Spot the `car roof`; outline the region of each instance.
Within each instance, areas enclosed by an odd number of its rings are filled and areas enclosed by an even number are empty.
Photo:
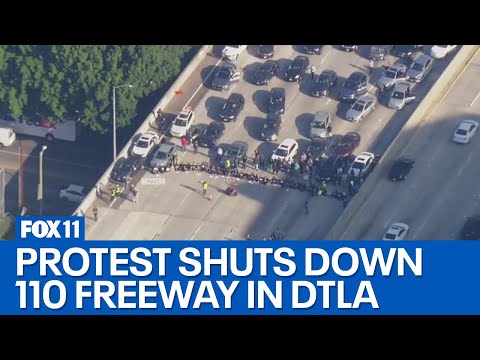
[[[320,74],[320,76],[324,75],[328,75],[329,77],[337,74],[336,73],[336,72],[332,70],[326,69],[327,70],[323,70]]]
[[[271,90],[271,94],[274,95],[274,94],[277,95],[279,94],[283,96],[285,95],[285,89],[283,88],[275,87],[277,88],[272,88]]]
[[[193,113],[193,110],[189,109],[183,109],[177,116],[176,118],[178,119],[179,118],[185,119],[190,115],[188,114]]]
[[[85,189],[85,187],[79,185],[71,184],[70,185],[69,184],[65,190],[70,190],[79,192],[83,192]]]
[[[281,144],[280,143],[279,147],[285,147],[289,148],[298,142],[295,141],[295,140],[287,138],[288,139],[283,140]]]
[[[232,101],[236,102],[239,101],[244,100],[244,96],[242,94],[236,93],[231,93],[228,99],[228,101]]]
[[[406,224],[402,223],[392,223],[389,230],[397,230],[398,233],[398,230],[407,229],[410,227]]]
[[[328,165],[330,166],[334,164],[338,161],[339,161],[344,158],[343,157],[339,155],[333,154],[331,154],[327,159],[324,164],[325,165],[329,164]]]
[[[399,82],[401,83],[396,83],[394,87],[393,91],[405,92],[410,86],[410,84],[403,82]]]
[[[173,144],[161,144],[158,149],[157,152],[168,152],[173,148],[175,148],[175,145]]]
[[[356,71],[358,72],[354,72],[351,74],[350,75],[347,80],[353,81],[354,82],[358,82],[367,77],[366,76],[364,73],[360,72]]]
[[[329,112],[319,111],[315,113],[313,122],[325,122],[330,116]]]
[[[423,64],[426,63],[427,59],[428,60],[433,58],[428,55],[423,53],[421,53],[414,59],[412,64],[415,63]]]

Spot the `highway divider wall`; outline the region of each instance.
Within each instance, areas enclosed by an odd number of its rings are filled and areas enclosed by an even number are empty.
[[[386,150],[374,171],[370,174],[362,185],[360,190],[352,199],[332,228],[327,235],[325,239],[334,240],[342,240],[344,235],[355,216],[360,216],[360,212],[368,197],[372,196],[375,187],[378,183],[385,175],[388,170],[383,164],[389,164],[388,159],[392,159],[401,152],[408,143],[411,137],[411,132],[406,130],[411,130],[418,126],[421,121],[428,118],[435,109],[437,104],[441,102],[469,62],[480,48],[480,45],[463,45],[447,67],[417,107],[401,130]]]
[[[149,129],[155,123],[156,114],[159,109],[164,109],[167,105],[175,96],[175,89],[180,89],[190,76],[197,68],[202,61],[212,48],[214,45],[203,45],[194,57],[180,74],[169,89],[160,100],[135,133],[122,150],[117,154],[117,159],[128,156],[128,151],[132,145],[132,140],[139,134],[149,130]],[[96,192],[96,186],[104,185],[108,183],[110,173],[113,169],[114,163],[112,163],[97,182],[93,188],[74,212],[74,215],[82,216],[93,203],[97,197]]]

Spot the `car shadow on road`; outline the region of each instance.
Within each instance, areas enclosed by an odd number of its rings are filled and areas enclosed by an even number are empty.
[[[264,122],[265,120],[259,117],[251,116],[247,116],[244,121],[244,127],[250,137],[256,140],[261,140],[261,132],[263,128]]]
[[[267,114],[268,112],[268,108],[270,96],[270,91],[264,90],[259,90],[255,91],[252,97],[253,102],[257,107],[260,112]]]
[[[292,60],[290,59],[284,58],[283,58],[276,60],[276,61],[279,67],[278,78],[284,80],[285,80],[285,73],[289,65],[291,64]]]
[[[263,143],[259,144],[258,149],[260,153],[264,158],[265,162],[267,163],[269,159],[270,159],[272,155],[274,150],[276,149],[278,145],[277,143],[269,142],[261,142]]]
[[[309,138],[310,134],[310,125],[314,117],[314,114],[310,113],[303,113],[298,116],[297,116],[295,120],[295,124],[300,135],[304,137]]]
[[[203,84],[206,88],[211,89],[212,89],[212,87],[211,85],[213,74],[216,72],[214,71],[216,67],[215,65],[209,65],[201,70],[201,73],[200,73]]]
[[[346,113],[353,103],[354,102],[339,102],[337,106],[336,116],[341,119],[345,121],[347,121],[346,118]]]
[[[301,155],[302,153],[306,152],[307,149],[310,144],[311,146],[311,142],[309,139],[301,138],[296,139],[296,140],[299,146],[299,149],[297,157]]]
[[[254,57],[258,57],[258,53],[259,45],[248,45],[247,48],[247,53],[252,56]]]
[[[306,54],[304,50],[305,45],[292,45],[292,49],[296,52],[303,55],[307,55]]]
[[[189,190],[191,190],[191,191],[200,195],[203,195],[203,191],[198,189],[196,189],[190,186],[182,184],[179,185]],[[200,189],[201,188],[201,184],[199,184]]]
[[[220,113],[224,104],[225,104],[226,100],[227,99],[216,96],[211,96],[205,100],[205,107],[207,111],[207,117],[215,121],[220,121]]]
[[[304,94],[308,96],[313,97],[312,94],[313,86],[315,81],[318,76],[317,74],[312,80],[311,74],[306,74],[306,75],[303,79],[299,84],[299,91]]]
[[[370,48],[373,45],[358,45],[357,55],[361,58],[367,60],[369,60]]]

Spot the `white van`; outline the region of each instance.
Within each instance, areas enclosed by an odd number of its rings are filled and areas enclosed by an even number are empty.
[[[10,128],[4,127],[0,127],[0,147],[7,147],[11,145],[15,142],[16,138],[16,135],[14,131]]]

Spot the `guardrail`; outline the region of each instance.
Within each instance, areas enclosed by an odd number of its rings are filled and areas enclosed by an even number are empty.
[[[132,144],[132,139],[136,137],[137,135],[146,131],[150,128],[155,120],[157,111],[166,107],[166,105],[175,97],[175,89],[179,89],[195,70],[211,49],[212,49],[213,45],[203,45],[194,57],[177,78],[169,89],[160,100],[135,133],[122,150],[117,154],[117,159],[128,155],[128,151]],[[86,212],[86,211],[93,203],[97,197],[96,191],[96,187],[102,184],[107,184],[109,180],[109,176],[115,163],[112,163],[97,182],[93,188],[87,195],[81,204],[77,208],[73,214],[78,215]]]
[[[410,136],[404,131],[413,129],[423,120],[429,117],[443,99],[454,84],[467,65],[472,59],[480,48],[480,45],[463,45],[447,67],[420,103],[407,121],[402,129],[397,135],[387,149],[373,172],[369,175],[359,191],[352,199],[325,238],[331,240],[340,240],[345,234],[354,218],[365,204],[366,199],[372,194],[374,188],[385,175],[388,170],[384,165],[389,163],[387,159],[391,159],[401,152],[405,146],[410,140]]]

